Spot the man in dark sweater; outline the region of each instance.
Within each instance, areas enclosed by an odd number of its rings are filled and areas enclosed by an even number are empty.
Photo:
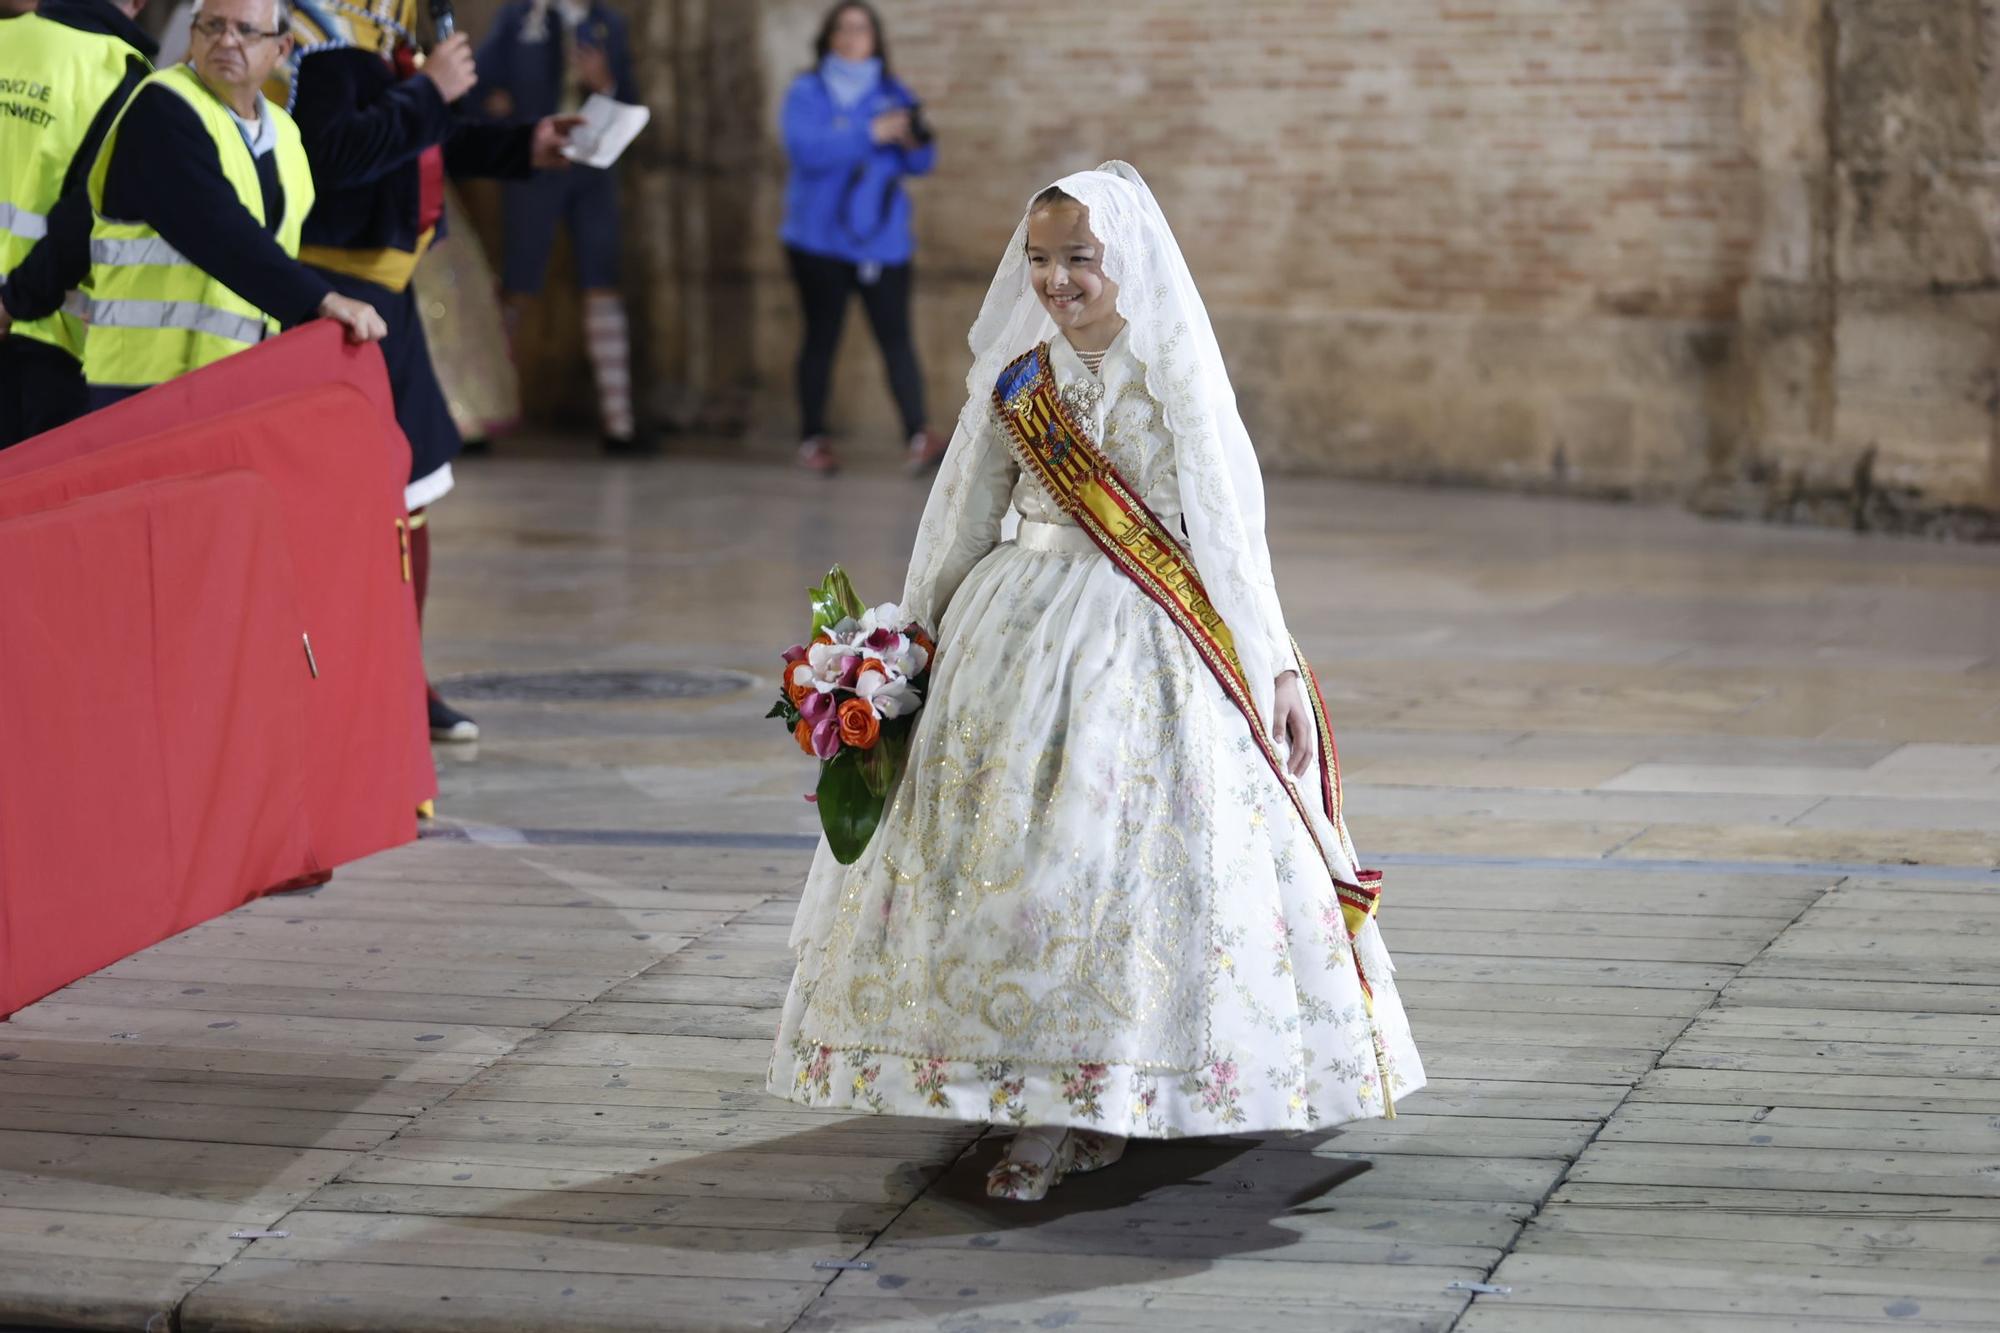
[[[52,91],[64,114],[29,140],[8,144],[8,161],[0,165],[0,197],[41,217],[42,234],[0,282],[0,449],[69,421],[87,410],[81,363],[82,324],[74,312],[62,313],[66,301],[88,273],[92,214],[86,188],[88,173],[108,129],[139,83],[149,74],[157,46],[135,21],[147,0],[47,0],[22,27],[0,35],[0,81],[35,73],[68,81]],[[75,60],[71,33],[95,37],[96,60]],[[15,67],[50,61],[51,57],[66,57],[64,74]],[[35,24],[59,24],[67,33],[52,46]],[[52,184],[60,193],[45,198]]]
[[[517,178],[570,165],[562,150],[581,117],[552,115],[524,123],[493,123],[460,118],[452,108],[477,82],[470,42],[462,33],[437,44],[419,67],[409,37],[417,19],[414,0],[352,0],[335,8],[318,0],[301,0],[296,26],[304,52],[293,70],[292,105],[320,193],[305,227],[301,256],[331,288],[380,309],[390,329],[383,343],[398,417],[412,448],[412,469],[406,494],[420,616],[429,584],[429,507],[455,486],[451,463],[463,447],[432,365],[409,279],[442,225],[445,175]],[[433,688],[427,698],[434,739],[476,740],[477,725],[444,702]]]

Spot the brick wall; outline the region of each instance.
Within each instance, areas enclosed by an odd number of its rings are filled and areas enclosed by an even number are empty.
[[[1310,3],[1112,0],[1086,7],[1045,1],[906,0],[886,6],[897,65],[931,106],[943,149],[938,176],[918,185],[924,326],[940,420],[955,411],[966,366],[962,336],[1025,197],[1057,175],[1115,154],[1135,162],[1160,194],[1217,322],[1253,434],[1273,467],[1619,490],[1679,485],[1719,431],[1715,391],[1755,222],[1754,178],[1740,142],[1734,0],[1637,5],[1631,0],[1368,0]],[[763,5],[764,104],[773,110],[822,9],[816,2]],[[781,391],[794,328],[774,251],[758,254],[760,382]],[[844,355],[838,405],[846,422],[879,432],[891,422],[871,350],[857,335]],[[760,216],[773,225],[779,163],[773,154]]]
[[[919,326],[936,423],[949,424],[963,398],[964,334],[1024,199],[1053,177],[1115,154],[1139,165],[1163,200],[1214,315],[1252,433],[1270,468],[1616,494],[1670,494],[1784,468],[1848,469],[1856,430],[1887,428],[1933,398],[1949,398],[1944,441],[1892,441],[1879,456],[1956,503],[2000,501],[1987,409],[1966,392],[1991,349],[1967,340],[1963,284],[1988,282],[1987,246],[1963,226],[1990,192],[1985,127],[2000,123],[1987,73],[2000,21],[1976,0],[1195,0],[885,0],[897,68],[927,102],[943,148],[938,174],[910,186],[919,216]],[[785,166],[775,113],[823,12],[821,0],[621,0],[640,36],[642,77],[660,120],[627,171],[633,273],[657,407],[709,425],[742,425],[773,446],[796,430],[789,383],[799,324],[776,238]],[[1869,195],[1841,210],[1829,185],[1844,151],[1858,170],[1938,187],[1908,207],[1952,212],[1951,312],[1926,307],[1920,259],[1942,232],[1926,223],[1869,235]],[[1791,271],[1829,245],[1862,259],[1910,249],[1908,300],[1842,343],[1798,303],[1840,304],[1831,269],[1800,283]],[[858,309],[841,354],[833,414],[856,454],[892,455],[895,417]],[[1901,125],[1899,106],[1916,119],[1896,132],[1918,147],[1949,140],[1942,164],[1875,149],[1867,124]],[[1948,385],[1897,369],[1941,341],[1955,346]]]

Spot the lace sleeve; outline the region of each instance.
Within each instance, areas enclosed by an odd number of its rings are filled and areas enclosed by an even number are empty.
[[[1272,664],[1274,675],[1282,675],[1286,670],[1297,670],[1291,636],[1274,588],[1265,600],[1267,608],[1264,628],[1268,647],[1268,659]]]
[[[904,609],[941,636],[943,619],[958,588],[977,563],[999,544],[1001,530],[1019,470],[1003,440],[990,403],[971,405],[963,415],[951,451],[927,505],[903,601]]]

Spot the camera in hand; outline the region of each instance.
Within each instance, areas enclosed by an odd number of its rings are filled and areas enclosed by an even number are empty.
[[[922,103],[915,103],[907,108],[911,136],[918,145],[928,145],[934,140],[934,132],[928,121]]]

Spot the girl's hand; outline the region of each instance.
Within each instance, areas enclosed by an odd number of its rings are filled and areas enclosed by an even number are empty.
[[[1304,702],[1296,671],[1286,671],[1277,678],[1274,693],[1273,734],[1288,746],[1289,754],[1286,768],[1294,778],[1302,777],[1312,765],[1314,757],[1314,731],[1310,714]]]

